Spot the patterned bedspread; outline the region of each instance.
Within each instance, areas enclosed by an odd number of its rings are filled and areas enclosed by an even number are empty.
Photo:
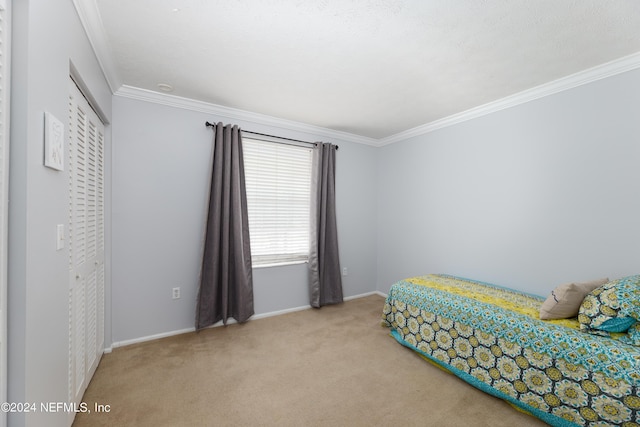
[[[383,310],[383,325],[391,328],[391,334],[402,344],[413,349],[478,388],[513,404],[554,426],[640,426],[640,347],[629,345],[612,338],[592,335],[578,330],[578,324],[576,320],[541,321],[538,314],[543,298],[481,282],[444,275],[429,275],[404,280],[392,285]]]

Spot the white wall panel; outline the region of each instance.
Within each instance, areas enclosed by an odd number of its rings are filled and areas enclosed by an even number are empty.
[[[84,85],[111,121],[111,93],[71,0],[22,0],[12,2],[11,140],[16,141],[11,150],[10,191],[9,276],[9,341],[8,400],[14,402],[65,402],[68,397],[69,312],[69,244],[63,250],[56,250],[55,238],[57,224],[67,224],[69,213],[68,186],[68,169],[62,172],[43,167],[43,116],[46,111],[66,124],[68,113],[68,81],[71,73],[82,77]],[[68,426],[68,413],[36,413],[32,414],[9,414],[9,425],[18,427],[45,426]],[[108,234],[108,221],[105,227]]]
[[[10,104],[9,100],[10,84],[10,12],[7,7],[7,0],[0,0],[0,402],[7,402],[7,296],[8,230],[8,199],[9,157],[9,150],[10,140],[9,136]],[[6,413],[0,413],[0,427],[6,426],[7,417]]]

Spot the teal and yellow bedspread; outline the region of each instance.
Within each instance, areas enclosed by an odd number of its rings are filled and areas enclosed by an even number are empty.
[[[580,331],[577,319],[546,321],[540,320],[538,314],[543,298],[481,282],[445,275],[428,275],[404,280],[392,285],[383,310],[383,325],[389,327],[396,340],[485,392],[501,398],[554,426],[640,426],[640,347],[629,345],[614,338],[597,336]]]

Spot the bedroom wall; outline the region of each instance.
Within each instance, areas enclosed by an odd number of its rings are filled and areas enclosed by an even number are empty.
[[[204,125],[205,121],[230,123],[229,119],[181,108],[116,95],[113,99],[113,190],[112,233],[113,251],[112,274],[112,307],[113,343],[120,344],[154,336],[193,328],[206,206],[212,131]],[[238,120],[233,122],[248,130],[309,141],[322,140],[339,144],[337,159],[337,211],[341,264],[348,269],[348,276],[343,277],[344,296],[352,296],[374,291],[376,287],[376,148],[362,144],[316,137],[312,135]],[[306,264],[254,269],[254,294],[256,314],[270,313],[308,305]],[[173,300],[171,289],[181,286],[181,299]]]
[[[68,116],[68,99],[70,67],[71,61],[106,115],[111,115],[111,93],[74,9],[72,1],[25,0],[12,2],[11,125],[8,290],[8,402],[66,402],[68,398],[68,301],[69,273],[67,249],[55,251],[56,224],[68,224],[68,172],[59,172],[43,167],[43,117],[46,110],[65,123]],[[8,413],[8,426],[68,426],[68,413],[38,413]]]
[[[378,224],[378,290],[386,293],[393,282],[406,277],[431,273],[446,273],[483,280],[545,296],[559,283],[603,277],[615,278],[640,272],[640,119],[640,69],[604,79],[381,148],[378,154],[379,173]]]

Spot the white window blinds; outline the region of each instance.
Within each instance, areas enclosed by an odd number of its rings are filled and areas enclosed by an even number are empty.
[[[309,232],[311,169],[311,148],[243,138],[244,163],[252,257],[253,266],[260,266],[307,262],[309,251]]]

